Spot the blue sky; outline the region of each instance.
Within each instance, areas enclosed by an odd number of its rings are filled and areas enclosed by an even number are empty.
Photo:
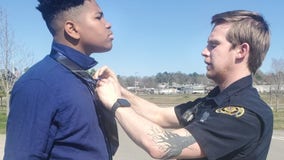
[[[102,9],[107,20],[111,23],[115,38],[113,42],[113,49],[108,53],[91,54],[99,63],[95,68],[107,65],[113,69],[117,74],[127,76],[131,75],[142,76],[150,76],[155,75],[159,72],[174,72],[191,73],[195,72],[200,73],[205,73],[205,66],[201,52],[205,46],[211,27],[210,21],[212,16],[217,13],[230,10],[240,9],[244,9],[256,11],[264,15],[270,26],[272,34],[271,43],[271,47],[261,68],[262,72],[270,72],[272,59],[283,58],[284,48],[283,42],[284,32],[283,30],[284,26],[283,10],[284,2],[279,0],[270,1],[248,0],[236,0],[234,1],[224,0],[128,0],[97,0],[98,3]],[[13,31],[15,42],[25,46],[32,54],[34,63],[38,61],[49,53],[52,39],[39,12],[35,8],[38,4],[37,0],[31,0],[15,2],[10,0],[0,0],[0,7],[5,10],[8,16],[9,25]]]

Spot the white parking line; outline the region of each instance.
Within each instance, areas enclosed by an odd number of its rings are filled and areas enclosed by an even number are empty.
[[[284,141],[284,137],[282,136],[272,136],[272,139],[275,139]]]

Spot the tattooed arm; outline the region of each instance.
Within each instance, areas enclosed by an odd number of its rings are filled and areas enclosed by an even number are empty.
[[[185,129],[170,130],[166,130],[162,128],[150,121],[140,116],[134,111],[130,108],[118,108],[116,115],[117,120],[128,135],[134,142],[148,152],[151,157],[158,159],[185,158],[199,158],[204,157],[204,153],[202,151],[200,147],[196,142],[192,135]]]
[[[196,142],[194,138],[188,133],[188,131],[183,129],[178,132],[184,132],[184,135],[180,135],[177,133],[172,132],[153,128],[152,134],[149,135],[153,137],[152,138],[153,140],[156,144],[164,154],[164,156],[160,159],[167,159],[179,157],[180,156],[183,150],[190,149],[194,150],[194,148],[190,146],[197,143]],[[191,154],[189,156],[191,157],[195,154]]]
[[[204,157],[204,153],[202,151],[200,147],[190,133],[186,129],[168,130],[163,129],[161,126],[165,127],[178,126],[178,121],[172,108],[166,109],[160,109],[152,103],[146,101],[122,90],[120,85],[114,73],[107,68],[103,68],[96,72],[97,77],[102,78],[98,82],[96,90],[100,99],[104,104],[105,108],[111,109],[112,106],[118,98],[125,97],[131,101],[131,107],[120,107],[116,110],[115,115],[116,118],[124,130],[133,141],[151,155],[154,159],[186,158],[195,158]]]
[[[174,107],[160,107],[155,104],[148,101],[137,96],[124,88],[121,87],[121,92],[122,96],[128,100],[132,105],[133,106],[131,106],[134,111],[143,117],[157,124],[162,127],[167,128],[179,128],[180,126],[179,122],[176,116],[174,109]]]

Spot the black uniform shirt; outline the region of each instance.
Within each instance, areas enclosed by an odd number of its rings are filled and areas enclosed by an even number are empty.
[[[206,97],[197,99],[197,100],[179,105],[175,107],[176,114],[181,124],[190,132],[206,155],[208,160],[222,159],[226,160],[230,159],[265,160],[269,149],[273,128],[273,115],[271,109],[266,103],[262,101],[256,89],[252,87],[252,76],[247,76],[230,85],[222,92],[220,92],[218,87],[214,88]]]

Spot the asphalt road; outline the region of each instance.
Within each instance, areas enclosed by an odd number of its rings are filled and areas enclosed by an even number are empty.
[[[120,146],[115,156],[114,155],[114,160],[134,160],[132,159],[139,160],[154,160],[145,152],[140,148],[133,143],[122,130],[119,126],[119,132]],[[284,158],[284,130],[277,130],[276,132],[275,130],[272,139],[270,150],[268,155],[267,160],[283,160]],[[0,159],[3,159],[3,154],[5,142],[5,135],[0,135]]]
[[[270,149],[267,159],[268,160],[284,160],[284,130],[277,131],[275,130],[273,135]]]
[[[120,146],[117,152],[114,157],[114,160],[134,160],[132,159],[139,160],[155,160],[149,156],[148,155],[146,152],[133,143],[121,129],[122,128],[119,128],[119,132]],[[267,160],[284,160],[284,130],[278,130],[274,132]]]

